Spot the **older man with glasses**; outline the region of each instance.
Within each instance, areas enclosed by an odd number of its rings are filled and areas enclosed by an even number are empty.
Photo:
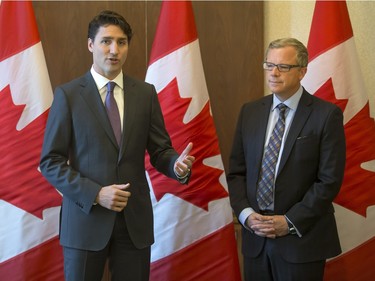
[[[229,171],[227,176],[232,207],[242,226],[242,251],[244,258],[245,280],[254,280],[269,281],[273,280],[286,281],[298,280],[311,281],[323,280],[326,259],[341,254],[341,249],[334,214],[333,201],[340,189],[343,178],[345,163],[345,138],[343,124],[343,113],[337,106],[311,95],[299,83],[307,72],[308,54],[306,47],[295,38],[285,38],[273,41],[268,46],[263,66],[267,83],[272,94],[244,105],[239,116],[229,164]]]

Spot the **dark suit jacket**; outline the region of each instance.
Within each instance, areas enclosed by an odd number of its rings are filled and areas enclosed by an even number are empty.
[[[155,89],[152,85],[124,76],[125,107],[124,112],[123,139],[120,147],[118,146],[102,101],[91,74],[87,72],[84,76],[56,88],[46,128],[40,164],[41,171],[48,181],[63,194],[63,201],[61,214],[60,241],[63,246],[89,250],[98,250],[103,249],[109,240],[113,229],[116,213],[93,203],[101,187],[113,184],[130,183],[131,196],[124,210],[124,215],[130,236],[136,247],[141,248],[149,246],[154,242],[153,229],[153,214],[149,188],[145,174],[145,155],[146,149],[150,155],[151,163],[161,172],[172,178],[176,178],[173,169],[174,163],[178,156],[177,152],[172,148],[169,136],[165,129],[161,109]]]
[[[275,239],[275,243],[284,259],[290,262],[307,262],[321,260],[338,255],[341,251],[334,215],[333,200],[338,193],[342,183],[345,164],[345,140],[342,111],[336,106],[311,95],[304,90],[288,134],[281,157],[278,173],[275,184],[275,196],[274,207],[275,214],[286,215],[294,224],[303,236],[289,235]],[[274,98],[270,95],[257,101],[245,104],[242,109],[239,117],[229,164],[228,181],[231,204],[234,211],[237,216],[248,206],[259,212],[256,196],[257,183],[261,165],[269,113]],[[258,256],[263,247],[266,238],[260,237],[243,228],[243,254],[252,257]]]

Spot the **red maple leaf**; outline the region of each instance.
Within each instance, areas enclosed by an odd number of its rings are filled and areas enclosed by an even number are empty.
[[[343,184],[339,193],[335,200],[336,203],[365,217],[367,207],[375,204],[375,173],[364,169],[361,166],[362,164],[375,159],[375,124],[374,119],[370,117],[369,103],[367,103],[362,110],[357,113],[345,126],[346,144],[346,165]],[[338,105],[344,111],[346,106],[347,100],[336,100],[331,78],[317,91],[315,95]]]
[[[172,194],[207,211],[209,202],[222,198],[228,197],[228,193],[224,188],[219,181],[219,177],[223,174],[223,170],[205,165],[204,160],[211,157],[220,156],[220,151],[213,119],[210,113],[209,103],[207,102],[198,116],[197,116],[187,124],[183,124],[183,118],[192,98],[180,98],[177,80],[173,79],[159,94],[159,99],[162,109],[167,129],[170,135],[174,147],[181,153],[189,142],[193,142],[194,146],[191,154],[196,157],[193,167],[191,179],[188,185],[182,185],[175,181],[159,173],[146,161],[146,168],[150,176],[154,190],[155,196],[158,201],[167,193]],[[147,160],[150,156],[146,155]]]
[[[333,85],[332,80],[330,77],[317,91],[314,95],[332,103],[336,104],[344,113],[348,100],[346,99],[342,99],[340,100],[336,99],[336,98]]]
[[[0,92],[0,187],[0,199],[4,200],[15,206],[28,212],[41,219],[43,210],[52,207],[61,205],[61,197],[57,191],[47,182],[38,170],[40,154],[43,140],[44,130],[48,114],[48,110],[20,131],[16,131],[16,126],[21,115],[26,105],[15,105],[12,99],[9,85]]]

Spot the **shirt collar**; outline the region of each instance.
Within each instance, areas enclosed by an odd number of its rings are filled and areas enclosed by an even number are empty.
[[[114,81],[122,90],[123,88],[123,74],[122,70],[113,80],[110,80],[96,72],[93,66],[92,66],[90,70],[90,71],[99,90],[106,86],[109,81]]]

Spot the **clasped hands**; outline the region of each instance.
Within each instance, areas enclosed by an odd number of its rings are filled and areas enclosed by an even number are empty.
[[[129,199],[131,195],[131,192],[127,191],[130,185],[129,183],[125,184],[113,184],[108,186],[102,187],[97,196],[95,202],[106,208],[117,212],[121,212],[126,206]],[[193,143],[189,143],[185,149],[181,154],[175,163],[174,169],[176,174],[181,178],[185,178],[189,174],[194,161],[196,157],[188,155],[193,147]]]
[[[246,226],[253,231],[256,235],[273,239],[277,237],[285,236],[289,233],[288,226],[285,216],[281,215],[275,215],[271,216],[267,215],[262,215],[258,213],[253,213],[246,219]]]

